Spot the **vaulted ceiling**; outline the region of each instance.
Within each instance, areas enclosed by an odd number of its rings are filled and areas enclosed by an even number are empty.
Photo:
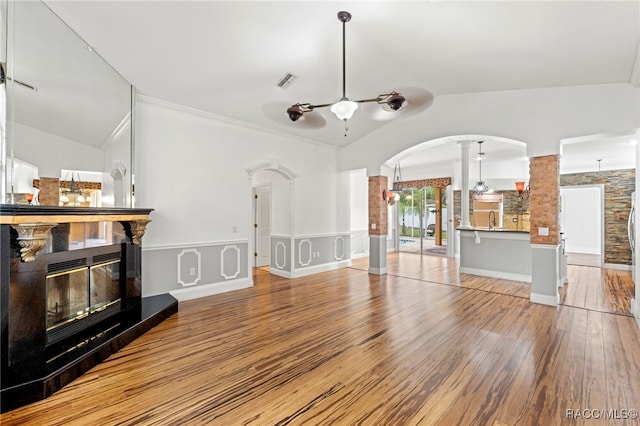
[[[55,1],[45,2],[144,95],[231,119],[246,125],[283,132],[341,148],[385,125],[388,119],[402,120],[404,115],[423,113],[427,106],[411,98],[431,93],[436,99],[443,94],[610,83],[636,83],[638,70],[634,71],[640,43],[640,7],[638,1],[468,1],[375,1],[338,2],[316,1],[255,2],[233,1]],[[408,110],[377,117],[378,104],[363,105],[349,122],[348,136],[344,137],[344,124],[327,109],[317,109],[320,125],[312,128],[286,118],[285,107],[298,102],[329,103],[339,100],[342,90],[342,25],[335,16],[340,9],[350,11],[354,18],[346,25],[346,95],[353,99],[371,98],[391,90],[401,91],[408,97]],[[288,72],[296,77],[282,89],[276,84]]]

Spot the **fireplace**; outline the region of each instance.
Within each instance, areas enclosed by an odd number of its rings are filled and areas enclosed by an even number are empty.
[[[108,318],[119,313],[122,308],[122,292],[123,284],[120,277],[121,263],[121,246],[117,244],[109,246],[77,250],[47,255],[46,296],[46,343],[50,345],[91,327]]]
[[[75,379],[177,311],[178,301],[169,294],[142,297],[142,250],[141,241],[152,209],[59,207],[53,206],[21,206],[0,204],[0,348],[0,413],[47,397]]]

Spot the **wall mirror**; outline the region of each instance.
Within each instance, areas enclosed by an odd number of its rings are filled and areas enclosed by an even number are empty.
[[[59,205],[91,207],[134,207],[132,162],[133,152],[132,111],[133,88],[130,84],[41,1],[1,0],[2,44],[1,61],[5,66],[6,79],[2,87],[2,129],[3,203],[22,204],[39,202],[40,183],[44,177],[60,179]]]

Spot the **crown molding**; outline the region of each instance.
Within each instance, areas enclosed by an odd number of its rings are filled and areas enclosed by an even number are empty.
[[[187,113],[211,120],[256,131],[307,143],[338,151],[340,148],[332,145],[319,142],[303,136],[294,135],[268,127],[235,119],[209,112],[154,98],[146,95],[136,94],[136,100]]]

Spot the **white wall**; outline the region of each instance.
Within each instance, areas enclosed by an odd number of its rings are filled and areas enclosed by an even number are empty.
[[[101,149],[93,147],[21,124],[16,122],[13,127],[15,135],[14,157],[28,162],[39,168],[40,177],[59,177],[62,169],[95,171],[103,172],[104,154]],[[61,155],[61,153],[73,153],[73,155]]]
[[[590,186],[588,187],[569,187],[561,188],[561,228],[566,240],[566,252],[602,255],[602,190],[598,187]]]
[[[273,161],[289,168],[296,176],[294,183],[294,235],[327,234],[336,233],[336,204],[337,170],[335,149],[307,143],[287,136],[249,128],[221,118],[143,97],[138,97],[136,111],[136,206],[154,208],[144,243],[148,247],[176,244],[189,244],[220,241],[248,240],[250,236],[251,190],[252,182],[247,170],[262,162]]]
[[[368,178],[366,175],[366,170],[358,170],[350,173],[350,230],[368,230]]]

